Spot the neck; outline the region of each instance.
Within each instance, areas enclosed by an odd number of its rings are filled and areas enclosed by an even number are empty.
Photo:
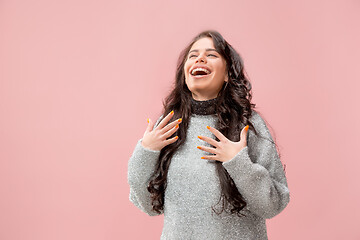
[[[216,98],[205,100],[199,101],[201,100],[196,100],[193,98],[191,98],[191,110],[193,114],[202,115],[208,115],[215,114],[216,112],[216,104],[218,99]]]
[[[217,98],[217,96],[212,94],[206,94],[192,93],[192,98],[197,101],[202,101],[211,100]]]

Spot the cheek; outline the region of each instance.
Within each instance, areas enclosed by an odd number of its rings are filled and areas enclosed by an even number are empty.
[[[226,67],[224,66],[219,66],[217,73],[219,76],[224,76],[227,72],[226,71]]]
[[[187,77],[190,67],[190,65],[189,64],[185,64],[184,68],[184,72]]]

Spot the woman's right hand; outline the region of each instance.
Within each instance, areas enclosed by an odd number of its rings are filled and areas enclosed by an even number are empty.
[[[181,118],[172,122],[168,124],[167,124],[172,117],[174,113],[172,110],[158,125],[154,130],[154,124],[149,118],[149,123],[142,139],[142,146],[151,150],[159,151],[164,147],[176,141],[179,138],[176,136],[172,138],[168,139],[167,138],[169,137],[178,130],[179,126],[178,124],[181,123],[182,119]]]

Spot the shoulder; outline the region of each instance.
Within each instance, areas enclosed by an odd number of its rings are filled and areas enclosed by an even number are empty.
[[[259,112],[253,109],[249,120],[252,124],[260,126],[264,126],[264,125],[266,126],[265,122],[262,116],[261,116]]]
[[[253,125],[258,134],[262,137],[264,137],[270,140],[271,142],[272,138],[272,137],[268,127],[268,125],[265,119],[260,113],[255,110],[252,110],[252,112],[251,116],[249,120]],[[254,135],[253,131],[249,131],[249,134]]]
[[[250,120],[256,130],[256,134],[252,129],[249,129],[247,139],[248,152],[250,157],[253,161],[262,165],[269,169],[273,162],[271,159],[275,159],[280,158],[277,151],[275,142],[273,137],[269,130],[268,125],[266,121],[259,112],[253,110]],[[277,167],[278,167],[282,164],[278,164]]]

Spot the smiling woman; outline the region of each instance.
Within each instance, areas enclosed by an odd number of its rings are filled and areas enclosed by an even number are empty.
[[[275,144],[264,120],[255,109],[255,104],[251,103],[251,85],[244,73],[244,66],[241,57],[227,41],[216,31],[204,31],[195,37],[191,43],[181,52],[178,63],[174,89],[165,99],[163,113],[155,123],[149,119],[143,138],[139,139],[128,164],[128,182],[130,186],[129,200],[141,210],[151,216],[164,214],[164,223],[161,239],[227,239],[260,240],[267,239],[266,219],[274,217],[286,207],[290,200],[290,195],[285,174]],[[222,199],[220,209],[214,209]]]
[[[212,38],[206,37],[200,39],[194,43],[189,53],[184,66],[185,77],[185,81],[187,86],[192,93],[192,97],[196,100],[207,100],[215,98],[221,89],[223,84],[228,81],[228,79],[225,59],[218,53],[214,46]]]

